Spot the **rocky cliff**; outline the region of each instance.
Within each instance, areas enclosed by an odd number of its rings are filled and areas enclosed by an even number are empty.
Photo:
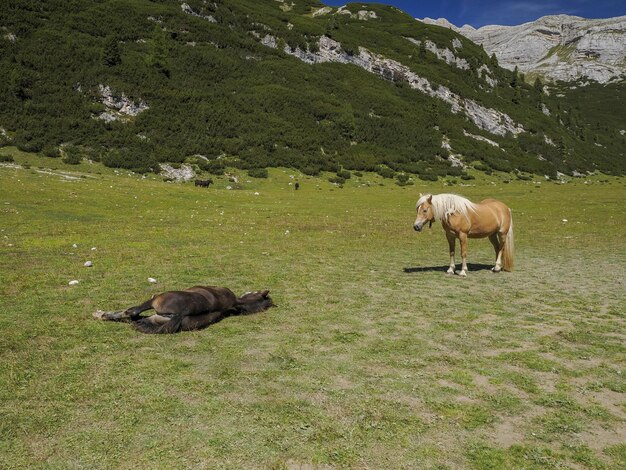
[[[478,44],[482,45],[489,54],[495,53],[501,66],[512,70],[516,67],[523,73],[540,75],[548,79],[565,81],[590,80],[605,83],[626,78],[626,16],[606,19],[587,19],[566,15],[544,16],[535,21],[515,26],[504,26],[490,25],[476,29],[468,25],[459,28],[444,19],[434,20],[427,18],[420,21],[449,28],[459,32]]]

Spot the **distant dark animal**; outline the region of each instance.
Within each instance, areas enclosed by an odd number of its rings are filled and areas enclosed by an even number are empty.
[[[209,187],[210,184],[213,184],[213,180],[211,179],[207,180],[195,180],[194,184],[195,184],[196,187],[200,186],[201,187]]]
[[[298,181],[297,183],[296,181],[295,186],[295,190],[298,190],[300,186]]]
[[[174,333],[202,329],[229,316],[255,313],[263,311],[274,306],[268,290],[247,293],[238,298],[228,288],[212,286],[196,286],[180,291],[171,291],[156,295],[142,304],[123,311],[109,312],[97,311],[93,318],[110,321],[123,321],[130,322],[135,329],[144,333]],[[154,308],[156,314],[142,318],[141,313]]]

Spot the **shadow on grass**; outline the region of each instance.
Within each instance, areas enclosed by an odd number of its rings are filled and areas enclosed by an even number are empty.
[[[426,272],[438,272],[436,271],[446,272],[449,266],[445,265],[443,266],[434,266],[412,267],[407,267],[403,268],[403,272],[407,273]],[[468,263],[468,270],[471,271],[491,270],[494,265],[488,264]],[[457,271],[460,270],[460,263],[457,267]]]

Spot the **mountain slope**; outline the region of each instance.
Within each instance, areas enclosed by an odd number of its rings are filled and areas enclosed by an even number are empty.
[[[476,29],[468,25],[458,28],[444,20],[433,20],[426,18],[424,22],[450,28],[462,34],[478,44],[482,45],[489,54],[495,53],[501,66],[511,70],[517,67],[521,72],[541,76],[551,80],[570,81],[588,79],[603,83],[626,78],[626,16],[606,19],[587,19],[566,15],[554,15],[540,18],[535,21],[513,26],[489,25]]]
[[[87,157],[107,164],[146,171],[163,161],[180,162],[191,159],[203,168],[218,172],[225,164],[242,167],[292,166],[314,175],[321,170],[349,169],[414,173],[426,178],[463,173],[459,164],[473,164],[480,169],[515,170],[551,175],[598,169],[616,173],[624,172],[624,160],[616,157],[625,142],[613,125],[600,133],[591,130],[584,119],[564,119],[577,111],[521,81],[516,74],[498,66],[479,46],[450,30],[422,24],[395,8],[379,5],[350,4],[337,10],[314,0],[275,1],[271,0],[166,1],[155,3],[146,0],[50,1],[43,4],[12,0],[0,13],[4,36],[0,41],[0,66],[8,72],[0,83],[0,125],[13,143],[24,149],[58,156],[60,145],[65,158]]]

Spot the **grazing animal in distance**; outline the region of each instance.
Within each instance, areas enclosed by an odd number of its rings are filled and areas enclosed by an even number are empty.
[[[412,227],[419,233],[427,222],[431,226],[434,221],[440,220],[444,229],[449,244],[450,258],[450,264],[447,274],[455,274],[455,245],[457,237],[460,242],[462,262],[460,276],[467,276],[467,238],[481,238],[488,237],[494,247],[496,255],[496,261],[492,271],[499,272],[503,269],[507,271],[512,271],[514,263],[513,252],[514,248],[513,225],[511,209],[503,203],[494,199],[486,199],[476,204],[463,197],[453,194],[443,194],[435,195],[427,194],[420,197],[416,204],[417,217]]]
[[[296,182],[294,188],[295,186],[295,190],[298,190],[300,186],[299,182]]]
[[[211,179],[207,180],[195,180],[194,184],[197,188],[198,186],[202,187],[209,187],[211,183],[212,184],[213,184],[213,180]]]
[[[180,291],[170,291],[154,296],[140,305],[116,312],[105,312],[99,311],[94,314],[94,318],[111,321],[129,321],[136,330],[145,333],[172,333],[202,329],[229,316],[256,313],[266,310],[274,305],[268,290],[244,293],[241,297],[236,297],[234,293],[228,288],[214,286],[196,286]],[[141,313],[151,309],[155,310],[156,314],[143,317]]]

